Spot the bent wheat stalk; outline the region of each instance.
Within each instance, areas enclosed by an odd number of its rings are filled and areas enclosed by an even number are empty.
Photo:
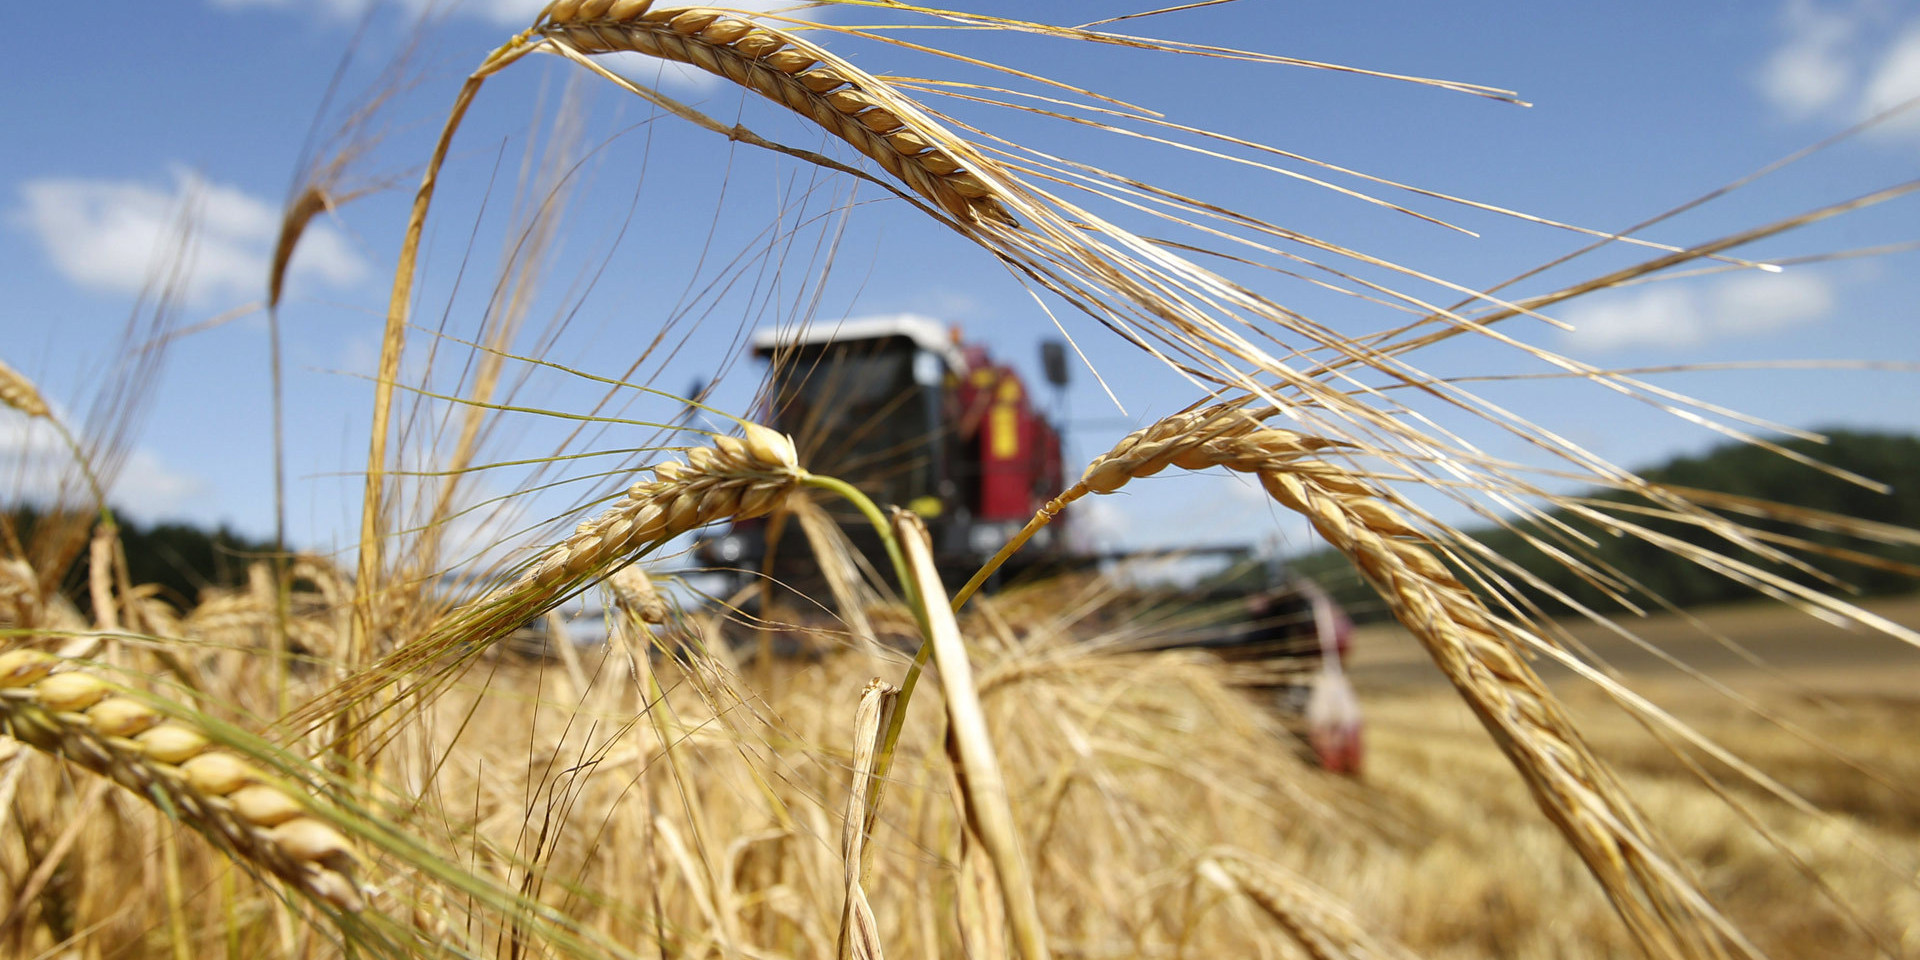
[[[915,581],[925,618],[926,643],[938,668],[948,719],[948,752],[958,784],[957,796],[969,833],[977,837],[991,863],[1012,937],[1022,960],[1046,960],[1050,955],[1036,900],[1033,877],[1016,828],[1005,781],[980,702],[965,644],[949,606],[938,601],[946,596],[934,563],[930,535],[916,514],[895,509],[892,525]]]
[[[238,860],[268,872],[321,903],[341,912],[358,912],[364,904],[353,876],[357,858],[346,838],[310,812],[311,802],[215,741],[211,735],[183,718],[175,718],[79,669],[56,671],[65,661],[40,651],[17,649],[0,655],[0,723],[14,738],[111,779],[196,830]]]
[[[1760,955],[1678,867],[1609,768],[1593,754],[1554,696],[1517,651],[1523,646],[1543,642],[1523,626],[1498,619],[1436,554],[1432,542],[1393,508],[1386,492],[1335,463],[1307,458],[1314,451],[1344,444],[1262,426],[1260,413],[1223,405],[1176,415],[1131,434],[1088,467],[1081,481],[1049,503],[985,572],[1067,505],[1090,493],[1109,493],[1171,465],[1193,470],[1215,465],[1257,475],[1271,498],[1306,517],[1325,540],[1348,558],[1379,591],[1401,623],[1419,640],[1525,780],[1537,804],[1581,856],[1647,954],[1658,959]]]
[[[328,721],[398,679],[458,650],[469,656],[549,609],[586,583],[684,533],[718,521],[764,516],[809,475],[800,467],[792,439],[767,428],[745,422],[743,437],[717,436],[713,447],[689,448],[686,463],[670,460],[653,467],[654,480],[637,482],[607,510],[579,525],[575,534],[541,552],[517,578],[454,611],[436,627],[311,701],[294,717],[298,730]],[[424,691],[441,678],[428,678],[416,691]]]

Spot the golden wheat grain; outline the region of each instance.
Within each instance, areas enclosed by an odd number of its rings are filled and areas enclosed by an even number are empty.
[[[840,58],[784,30],[710,8],[655,6],[648,0],[559,0],[549,6],[531,34],[550,43],[563,43],[581,54],[636,52],[695,66],[752,90],[800,114],[845,141],[951,215],[964,221],[1010,219],[987,185],[941,144],[953,145],[955,138],[890,86]],[[968,157],[968,163],[985,164],[984,158]]]
[[[240,860],[271,873],[323,903],[343,911],[359,911],[363,903],[353,875],[357,859],[348,841],[335,829],[310,814],[307,802],[187,720],[175,718],[78,668],[56,672],[66,661],[38,651],[18,649],[0,655],[0,721],[14,738],[107,777],[177,817]]]

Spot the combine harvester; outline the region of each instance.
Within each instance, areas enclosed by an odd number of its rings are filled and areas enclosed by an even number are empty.
[[[912,314],[763,330],[752,339],[753,354],[770,365],[760,421],[794,437],[808,469],[851,482],[879,504],[903,506],[921,516],[932,534],[941,576],[951,587],[968,579],[1066,485],[1061,436],[1016,371],[941,322]],[[1340,667],[1347,648],[1348,619],[1319,587],[1257,557],[1249,545],[1192,547],[1175,551],[1087,551],[1072,547],[1070,509],[1027,543],[995,577],[1008,582],[1089,571],[1146,557],[1225,560],[1226,571],[1190,588],[1132,588],[1118,594],[1108,619],[1149,627],[1136,649],[1203,648],[1246,666],[1251,685],[1270,691],[1329,769],[1356,772],[1360,761],[1358,714]],[[729,590],[754,605],[781,595],[826,596],[829,588],[813,545],[781,515],[735,524],[696,546],[696,561],[727,578]],[[890,569],[877,536],[855,510],[836,499],[823,505],[869,572]],[[1062,343],[1041,343],[1042,370],[1056,391],[1068,383],[1068,363]]]

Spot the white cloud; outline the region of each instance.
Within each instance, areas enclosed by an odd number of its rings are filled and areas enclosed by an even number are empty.
[[[1652,286],[1638,292],[1579,303],[1561,316],[1576,328],[1565,336],[1574,347],[1599,351],[1635,346],[1689,346],[1709,341],[1750,337],[1820,320],[1831,314],[1837,302],[1830,281],[1806,269],[1780,274],[1741,274],[1704,287]]]
[[[119,293],[138,293],[182,240],[181,224],[190,223],[187,300],[197,305],[213,300],[253,300],[264,296],[270,253],[279,229],[280,208],[231,186],[212,183],[187,170],[175,169],[170,188],[140,181],[46,178],[27,181],[19,189],[21,205],[10,218],[14,225],[34,235],[64,278],[83,288]],[[290,270],[290,285],[314,280],[335,287],[351,285],[367,274],[369,266],[337,228],[320,220],[308,228]]]
[[[1902,25],[1891,14],[1897,7],[1875,0],[1858,0],[1834,6],[1819,5],[1812,0],[1788,0],[1780,18],[1782,41],[1755,78],[1763,97],[1788,120],[1799,121],[1819,117],[1838,122],[1857,122],[1920,96],[1920,19],[1909,19]],[[1911,109],[1877,128],[1877,133],[1920,134],[1920,109]]]
[[[1735,336],[1768,332],[1818,320],[1831,314],[1837,304],[1831,283],[1819,274],[1804,270],[1777,274],[1741,274],[1722,280],[1709,291],[1711,329],[1713,333]]]
[[[1914,23],[1890,47],[1865,84],[1861,106],[1863,115],[1871,115],[1920,97],[1920,23]],[[1896,118],[1889,121],[1886,129],[1920,133],[1920,109],[1910,108]]]
[[[177,518],[187,514],[189,505],[211,490],[206,478],[173,470],[156,453],[140,447],[130,454],[119,481],[109,493],[110,502],[143,522]]]
[[[1111,548],[1115,544],[1127,541],[1133,528],[1132,520],[1124,506],[1124,501],[1109,497],[1090,497],[1073,504],[1069,526],[1069,542],[1077,551],[1088,552]]]
[[[1853,67],[1848,53],[1858,25],[1854,17],[1820,9],[1803,0],[1788,3],[1783,19],[1788,39],[1768,60],[1758,79],[1763,95],[1790,118],[1801,119],[1839,102],[1853,83]]]
[[[1652,287],[1633,295],[1619,297],[1596,303],[1580,304],[1565,314],[1565,320],[1576,328],[1567,335],[1576,345],[1591,349],[1607,349],[1639,344],[1682,345],[1696,343],[1704,339],[1706,323],[1698,298],[1691,290],[1669,287]]]
[[[70,494],[88,502],[82,477],[74,469],[73,454],[44,420],[31,420],[15,411],[0,409],[0,477],[8,478],[0,493],[8,503],[52,504],[64,485]],[[210,488],[202,477],[176,471],[150,450],[136,449],[129,454],[117,483],[111,483],[107,498],[111,505],[144,522],[177,517]]]

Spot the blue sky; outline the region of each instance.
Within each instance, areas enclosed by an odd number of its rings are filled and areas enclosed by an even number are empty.
[[[1408,183],[1589,227],[1618,230],[1716,188],[1920,92],[1920,4],[1891,2],[1556,5],[1505,3],[1302,4],[1249,0],[1122,24],[1131,31],[1516,90],[1531,108],[1370,77],[1271,65],[1150,55],[1051,41],[943,34],[942,41],[1166,112],[1171,118]],[[179,322],[187,328],[260,298],[276,222],[332,76],[351,47],[333,119],[407,43],[411,4],[363,16],[359,0],[99,3],[85,45],[24,44],[5,58],[0,196],[0,356],[35,379],[63,411],[83,411],[104,378],[137,295],[184,204],[196,211],[193,268]],[[913,311],[952,321],[1031,372],[1049,324],[1006,272],[878,190],[718,140],[595,81],[577,115],[578,183],[550,272],[517,348],[528,353],[553,317],[568,318],[547,346],[555,363],[622,376],[663,328],[679,349],[638,369],[668,391],[727,368],[716,405],[745,414],[756,371],[736,358],[739,330],[773,323],[816,294],[825,316]],[[318,547],[350,542],[384,298],[412,184],[461,77],[537,7],[514,0],[477,0],[446,13],[414,54],[418,72],[381,115],[381,138],[349,185],[392,185],[317,221],[296,261],[285,315],[292,537]],[[1526,320],[1515,335],[1605,367],[1804,359],[1920,363],[1920,254],[1909,252],[1793,267],[1777,275],[1737,271],[1607,292],[1560,308],[1573,333]],[[1207,198],[1478,288],[1582,245],[1574,235],[1399,193],[1389,198],[1480,232],[1476,239],[1283,178],[1027,116],[944,105],[998,134]],[[253,313],[175,343],[114,497],[139,518],[185,517],[264,534],[273,526],[265,322]],[[471,336],[496,273],[527,151],[557,139],[549,119],[578,70],[551,58],[520,63],[486,87],[457,143],[433,222],[417,322]],[[1646,233],[1665,243],[1697,242],[1905,181],[1920,171],[1919,109]],[[1797,427],[1920,428],[1920,375],[1893,371],[1765,371],[1687,373],[1660,383]],[[1247,483],[1213,478],[1155,480],[1088,512],[1086,526],[1112,542],[1301,538]],[[1617,462],[1635,466],[1706,446],[1711,433],[1565,384],[1493,384],[1484,391]],[[1128,403],[1117,410],[1090,377],[1079,376],[1068,397],[1070,461],[1080,464],[1132,425],[1191,403],[1193,388],[1087,322],[1068,316],[1069,329]],[[1911,197],[1759,245],[1751,257],[1793,257],[1917,239],[1920,216]],[[629,63],[621,67],[710,112],[811,149],[836,149],[765,102],[708,79]],[[1392,314],[1265,275],[1261,288],[1343,332],[1382,329]],[[51,442],[0,411],[0,480],[30,493]],[[1428,369],[1464,376],[1534,369],[1492,344],[1460,341],[1433,353]],[[532,371],[518,398],[531,406],[585,411],[595,391],[553,371]],[[516,416],[491,451],[501,459],[553,448],[564,423]],[[932,76],[938,62],[828,38],[870,71]],[[1522,289],[1535,292],[1628,262],[1625,252],[1602,252]],[[640,428],[600,428],[580,449],[645,443]],[[1073,17],[1090,21],[1147,6],[1078,2]],[[635,399],[620,415],[668,420],[677,405]],[[1519,454],[1510,439],[1470,433],[1497,455]],[[820,250],[838,244],[824,280]]]

